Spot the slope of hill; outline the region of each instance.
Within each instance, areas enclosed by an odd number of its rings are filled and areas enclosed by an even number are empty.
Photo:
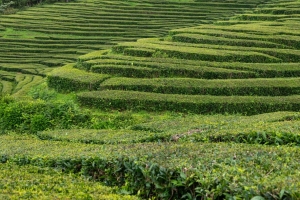
[[[300,107],[299,98],[299,82],[300,38],[299,17],[298,11],[300,7],[300,3],[296,1],[270,4],[251,13],[239,15],[227,21],[219,21],[213,24],[203,25],[195,27],[172,30],[168,37],[141,39],[136,42],[121,43],[115,46],[109,51],[94,52],[80,57],[78,62],[74,67],[80,70],[69,77],[64,68],[56,70],[48,79],[49,85],[57,89],[64,90],[64,86],[69,90],[95,90],[77,94],[79,101],[84,105],[88,105],[104,109],[129,109],[153,111],[158,110],[168,110],[184,112],[207,113],[234,113],[253,114],[283,110],[298,111]],[[78,80],[73,78],[81,71],[106,75],[105,79],[99,80],[103,83],[90,81],[90,85],[81,83],[82,88],[74,86]],[[60,76],[67,80],[63,86],[59,84]],[[83,80],[89,82],[89,78]]]
[[[213,20],[231,16],[235,13],[254,7],[265,0],[256,0],[249,2],[237,1],[221,1],[221,0],[210,2],[200,0],[194,1],[142,0],[144,1],[136,0],[124,1],[120,0],[98,1],[88,1],[80,0],[80,1],[69,3],[57,3],[53,5],[43,5],[30,8],[12,15],[1,15],[0,22],[0,69],[3,74],[7,74],[3,79],[1,75],[1,93],[19,93],[15,95],[23,96],[27,91],[25,87],[25,92],[19,91],[27,84],[36,84],[51,68],[61,66],[66,63],[75,62],[78,56],[95,50],[106,49],[119,42],[130,41],[134,41],[139,38],[157,37],[164,35],[170,30],[175,28],[191,26],[209,22]],[[12,75],[11,79],[5,78]]]

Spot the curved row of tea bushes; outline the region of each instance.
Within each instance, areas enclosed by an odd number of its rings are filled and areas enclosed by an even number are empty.
[[[1,136],[0,142],[1,162],[12,162],[20,165],[29,164],[44,167],[53,167],[68,172],[79,172],[83,175],[102,181],[109,185],[118,185],[125,191],[134,194],[138,193],[144,198],[170,198],[179,199],[188,196],[192,197],[235,198],[249,199],[255,196],[260,196],[266,198],[288,198],[295,199],[299,198],[299,148],[285,147],[279,147],[225,143],[182,143],[178,144],[170,143],[154,143],[106,145],[99,145],[42,141],[11,136]]]
[[[69,130],[60,130],[44,131],[37,134],[39,138],[45,140],[58,141],[62,141],[77,142],[91,144],[113,144],[132,143],[151,142],[166,141],[170,141],[170,134],[166,133],[155,133],[148,131],[121,130],[106,130],[84,129],[83,130],[77,129],[73,129]]]
[[[13,92],[14,84],[12,82],[3,80],[0,80],[1,86],[1,94],[5,95],[10,94],[11,94],[12,90]]]
[[[14,96],[26,96],[27,94],[33,86],[37,85],[42,82],[43,78],[40,76],[34,76],[26,74],[25,75],[21,74],[17,74],[17,75],[15,78],[16,83],[15,84],[13,91],[11,92],[13,95]]]
[[[104,90],[129,90],[169,94],[173,94],[206,95],[228,96],[235,95],[248,95],[271,96],[285,96],[299,94],[300,92],[300,78],[285,78],[263,79],[234,79],[212,80],[181,78],[160,78],[148,79],[115,77],[117,78],[111,78],[105,81],[101,84],[99,89]]]
[[[151,111],[159,111],[168,110],[178,112],[188,112],[201,114],[214,113],[239,113],[249,115],[278,111],[298,111],[300,107],[299,99],[299,95],[269,97],[261,96],[222,96],[200,95],[164,94],[145,92],[114,90],[106,90],[102,91],[81,92],[77,94],[77,98],[80,104],[83,105],[99,109],[108,110],[112,109],[123,110],[133,110],[138,111],[142,110]]]
[[[9,64],[1,64],[0,68],[1,76],[0,74],[0,79],[3,85],[3,87],[1,91],[1,94],[12,94],[15,96],[23,96],[27,94],[31,87],[40,83],[45,75],[39,73],[43,73],[49,70],[44,70],[41,68],[40,70],[36,70],[35,66],[21,65],[16,66]]]
[[[6,73],[10,72],[14,72],[28,74],[40,76],[45,77],[47,73],[51,71],[51,68],[46,67],[45,65],[39,64],[26,64],[8,63],[4,63],[6,64],[1,63],[0,65],[0,69],[6,71]],[[3,73],[5,73],[4,71]],[[14,75],[15,77],[15,74]]]
[[[185,43],[174,43],[159,41],[157,38],[157,41],[153,41],[151,38],[148,43],[146,39],[141,42],[132,43],[134,42],[122,43],[117,45],[113,47],[113,52],[118,53],[123,53],[126,55],[141,57],[150,57],[156,54],[154,52],[160,52],[167,55],[167,57],[191,60],[213,61],[222,62],[238,62],[254,63],[267,62],[265,63],[274,62],[285,62],[282,60],[272,55],[267,55],[268,52],[250,51],[249,49],[245,50],[238,48],[230,48],[226,49],[226,47],[214,46],[193,45],[189,45]],[[299,58],[299,52],[297,51],[294,59]],[[144,50],[149,48],[149,51]]]
[[[167,71],[161,76],[169,76],[197,78],[204,78],[208,79],[215,78],[222,78],[221,74],[226,72],[234,74],[239,71],[242,74],[239,76],[234,76],[234,78],[243,78],[243,76],[248,78],[253,77],[267,78],[282,77],[296,77],[300,76],[299,63],[254,63],[232,62],[219,62],[197,61],[182,59],[155,57],[142,57],[126,56],[118,54],[107,54],[103,55],[101,53],[95,52],[86,55],[88,57],[81,56],[79,59],[79,64],[84,67],[81,69],[89,70],[93,70],[96,72],[101,72],[101,68],[105,68],[105,66],[109,66],[109,68],[121,68],[118,66],[126,66],[138,69],[139,66],[141,70],[143,69],[152,68],[156,70]],[[215,73],[212,77],[204,72],[211,73]],[[233,69],[238,71],[227,71],[223,69]],[[203,70],[203,77],[199,74]],[[226,78],[233,78],[229,74]],[[129,73],[131,77],[135,74]],[[94,53],[95,57],[87,55],[93,55]],[[122,76],[122,72],[118,73]]]
[[[188,117],[184,120],[180,119],[165,121],[165,126],[161,126],[160,122],[145,123],[132,125],[131,129],[110,130],[82,129],[60,130],[55,130],[39,132],[37,134],[38,138],[43,140],[58,141],[63,141],[92,144],[116,144],[131,143],[154,142],[171,141],[176,142],[180,141],[197,142],[229,142],[253,144],[276,145],[300,146],[300,139],[299,120],[281,121],[267,121],[264,118],[259,121],[254,121],[250,118],[260,117],[256,115],[252,116],[248,116],[241,119],[237,117],[220,117],[223,123],[213,120],[211,116],[207,118],[204,124],[201,120],[201,117],[195,119],[195,117]],[[191,119],[191,123],[187,121]],[[233,122],[229,120],[236,120]]]
[[[300,146],[300,136],[299,121],[300,117],[299,112],[276,112],[274,113],[267,113],[258,115],[248,116],[224,115],[189,115],[182,117],[182,116],[162,121],[155,121],[138,124],[131,127],[132,130],[149,131],[155,133],[168,133],[171,137],[171,141],[186,141],[193,142],[197,141],[206,142],[231,142],[253,144],[278,145]]]
[[[293,121],[291,122],[277,122],[269,123],[265,125],[257,125],[254,127],[244,127],[236,126],[223,130],[216,130],[215,132],[205,131],[200,134],[186,135],[182,135],[181,139],[189,141],[194,141],[224,142],[232,142],[252,144],[283,145],[300,146],[300,133],[298,128],[300,124],[299,121]]]
[[[64,91],[66,92],[82,90],[94,90],[98,88],[101,82],[102,82],[110,77],[109,75],[101,74],[97,74],[84,71],[73,68],[75,64],[68,64],[63,67],[55,69],[50,73],[48,74],[47,78],[48,86],[54,88],[58,91]]]
[[[253,128],[253,131],[263,131],[269,128],[275,131],[281,132],[284,127],[284,123],[280,126],[279,126],[277,130],[273,129],[273,124],[276,124],[277,122],[285,122],[287,128],[292,122],[296,122],[299,120],[299,112],[291,112],[286,111],[282,112],[277,112],[267,113],[249,116],[235,115],[223,115],[219,114],[215,115],[202,115],[192,114],[180,115],[171,119],[167,119],[162,121],[158,120],[137,124],[131,127],[132,130],[139,130],[155,132],[170,132],[174,134],[179,133],[183,133],[198,129],[200,134],[203,131],[208,131],[212,133],[224,130],[229,132],[235,130],[239,126],[241,131],[244,127],[246,129]],[[297,123],[295,123],[296,125],[291,127],[291,130],[288,132],[298,132],[297,127]]]
[[[95,65],[91,67],[91,72],[98,73],[109,74],[117,76],[129,77],[146,78],[171,77],[180,77],[203,78],[209,79],[244,78],[252,78],[256,76],[256,73],[242,70],[228,69],[217,68],[211,67],[204,67],[198,66],[188,65],[184,68],[172,64],[168,65],[167,64],[163,65],[156,65],[147,67],[143,66],[126,65],[110,64],[104,64],[100,65]]]

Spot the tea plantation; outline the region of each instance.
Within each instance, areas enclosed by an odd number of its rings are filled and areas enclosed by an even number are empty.
[[[191,0],[166,0],[162,1],[136,0],[123,1],[119,0],[79,0],[66,3],[40,4],[9,15],[0,15],[0,90],[2,95],[0,101],[0,199],[246,199],[253,200],[276,199],[300,199],[300,0],[217,0],[213,1]]]

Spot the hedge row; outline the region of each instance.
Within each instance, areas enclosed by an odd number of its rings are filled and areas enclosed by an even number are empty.
[[[100,85],[100,89],[105,90],[105,89],[118,90],[131,90],[147,92],[152,92],[170,94],[188,94],[193,95],[197,94],[206,95],[222,95],[226,96],[237,95],[246,95],[275,96],[283,96],[296,94],[300,94],[300,79],[296,78],[272,79],[241,79],[219,80],[205,80],[201,79],[179,78],[170,78],[148,79],[127,78],[123,78],[112,78],[105,81]]]
[[[14,87],[14,83],[10,81],[0,80],[2,85],[2,86],[1,94],[4,95],[11,94],[11,91],[12,93]]]
[[[298,7],[292,8],[294,7],[285,7],[281,6],[279,7],[265,8],[261,8],[254,13],[272,14],[274,15],[281,14],[289,15],[292,14],[300,14],[300,11],[296,8]],[[293,4],[298,4],[298,2],[290,2],[289,5],[291,6]]]
[[[0,164],[0,182],[1,188],[0,199],[39,199],[43,200],[50,199],[89,199],[112,200],[120,200],[124,199],[133,200],[137,200],[137,197],[126,195],[117,195],[113,188],[106,187],[97,182],[89,181],[83,177],[77,176],[71,174],[67,175],[56,171],[50,168],[43,168],[29,165],[23,166],[19,166],[12,163],[5,164]]]
[[[272,48],[285,48],[285,46],[281,44],[278,44],[266,41],[256,40],[251,40],[251,38],[247,39],[243,38],[243,39],[236,38],[232,39],[234,38],[219,37],[201,34],[195,34],[183,33],[181,34],[177,34],[172,36],[172,41],[178,42],[191,43],[209,44],[220,45],[227,45],[236,46],[251,47]]]
[[[249,56],[252,54],[257,56],[261,54],[255,54],[257,53],[261,53],[267,57],[269,58],[261,61],[256,61],[257,58],[253,57],[253,62],[288,62],[298,62],[300,55],[300,51],[296,49],[284,47],[283,49],[281,48],[275,48],[253,47],[249,47],[246,45],[242,46],[238,46],[232,45],[230,46],[219,43],[218,45],[212,44],[188,44],[181,42],[161,42],[153,41],[154,44],[162,45],[161,44],[173,46],[181,46],[181,48],[187,49],[193,47],[203,49],[201,48],[211,49],[216,51],[220,53],[220,52],[224,52],[220,54],[223,55],[230,54],[237,54],[236,57],[236,61],[241,62],[250,62],[243,59],[239,59],[239,56]],[[234,51],[238,51],[240,53],[238,53]]]
[[[102,57],[102,56],[107,54],[109,52],[106,50],[99,50],[101,51],[96,51],[88,53],[89,54],[82,55],[78,57],[78,62],[83,62],[87,60],[97,59]]]
[[[279,46],[281,45],[294,48],[296,49],[300,47],[300,37],[288,34],[289,28],[285,29],[286,33],[284,35],[283,33],[279,34],[274,34],[274,27],[270,26],[270,32],[271,34],[273,29],[273,34],[271,35],[264,33],[266,30],[266,25],[262,26],[256,25],[258,26],[253,27],[253,31],[248,33],[244,31],[244,32],[239,31],[234,29],[234,24],[230,24],[230,26],[205,25],[200,26],[196,27],[173,30],[170,31],[170,35],[174,36],[178,34],[191,34],[196,35],[198,34],[218,37],[234,39],[251,40],[259,41],[263,42],[264,41],[278,44]],[[252,25],[250,27],[249,22],[244,25],[240,24],[240,30],[249,29]],[[288,22],[284,23],[288,25]],[[240,22],[239,20],[235,22]]]
[[[15,74],[13,74],[13,73],[1,70],[0,70],[1,74],[0,75],[0,79],[3,80],[13,82],[15,81]],[[0,68],[1,69],[1,66]]]
[[[118,185],[125,191],[132,194],[138,194],[144,198],[150,198],[155,197],[159,199],[202,198],[228,199],[232,198],[249,199],[259,196],[268,199],[280,199],[284,198],[295,199],[300,198],[299,187],[299,181],[300,176],[298,168],[300,160],[299,148],[262,146],[241,144],[209,143],[183,143],[179,144],[167,143],[149,143],[121,145],[88,145],[73,143],[51,142],[5,136],[1,136],[0,142],[1,162],[12,162],[20,165],[29,164],[45,167],[54,167],[67,172],[79,172],[83,175],[102,181],[109,185]]]
[[[241,96],[227,96],[193,95],[160,94],[154,93],[130,91],[109,90],[107,91],[95,91],[78,93],[77,98],[81,105],[93,107],[106,110],[114,109],[123,110],[136,110],[159,111],[163,111],[167,110],[179,112],[188,112],[201,114],[206,113],[239,113],[249,115],[278,111],[297,111],[300,109],[299,98],[297,95],[284,97],[280,96],[272,97]]]
[[[91,73],[81,70],[80,70],[73,68],[74,64],[68,64],[63,67],[53,70],[47,77],[48,86],[53,88],[59,91],[67,92],[83,90],[94,90],[98,88],[101,82],[110,77],[109,75],[101,74],[97,74]]]
[[[236,116],[228,115],[230,116],[218,115],[187,115],[183,117],[182,116],[162,121],[154,121],[145,123],[137,124],[131,127],[131,129],[149,131],[159,133],[163,132],[171,135],[171,140],[176,141],[180,141],[180,140],[192,142],[198,141],[205,142],[231,142],[253,144],[282,145],[291,145],[300,146],[300,139],[299,122],[300,116],[299,112],[278,112],[274,113],[268,113],[250,116]]]
[[[238,70],[242,73],[245,73],[245,75],[233,76],[235,78],[264,77],[268,78],[281,77],[296,77],[300,76],[300,72],[298,63],[254,63],[232,62],[218,62],[200,61],[171,58],[147,57],[140,57],[126,56],[119,54],[107,54],[109,55],[104,55],[99,58],[83,61],[83,63],[87,65],[87,69],[94,65],[109,65],[111,68],[114,65],[126,65],[146,67],[158,69],[170,69],[168,73],[173,74],[172,70],[173,71],[178,71],[175,76],[183,77],[208,78],[206,79],[217,78],[230,78],[230,76],[219,76],[221,77],[205,75],[203,76],[195,75],[192,74],[198,74],[198,70],[217,72],[226,72],[225,69]],[[186,75],[188,76],[183,75],[186,73],[187,69],[192,71]],[[238,71],[226,71],[233,74]]]
[[[170,139],[170,134],[160,132],[160,133],[157,132],[155,133],[147,131],[122,130],[110,130],[76,129],[72,129],[70,130],[60,130],[44,131],[37,134],[39,138],[44,140],[59,141],[77,142],[91,144],[110,144],[133,143],[148,142],[169,141]]]
[[[115,75],[127,77],[149,78],[166,77],[181,77],[204,78],[210,79],[231,78],[248,78],[255,77],[255,73],[237,70],[221,69],[193,66],[187,66],[183,68],[179,66],[175,67],[171,66],[167,67],[162,66],[161,68],[152,68],[140,66],[120,65],[95,65],[91,67],[91,71],[95,73],[113,74]]]
[[[206,119],[204,124],[200,119],[193,122],[193,118],[188,118],[183,121],[178,119],[174,120],[165,121],[165,127],[161,127],[158,122],[134,125],[131,130],[104,130],[82,129],[60,130],[46,131],[40,132],[37,134],[39,138],[44,140],[76,142],[91,144],[117,144],[130,143],[153,142],[171,141],[175,142],[179,141],[200,142],[231,142],[253,144],[276,145],[300,146],[300,132],[298,128],[300,124],[299,120],[272,122],[267,122],[263,120],[259,122],[248,119],[241,120],[236,117],[233,122],[223,124],[216,121]],[[225,118],[221,120],[230,120],[230,117]],[[192,122],[188,122],[190,119]]]
[[[285,15],[277,15],[261,14],[242,14],[238,16],[235,18],[241,20],[258,21],[274,21],[284,18],[289,18],[289,16]]]
[[[223,62],[225,63],[209,63],[207,64],[213,67],[217,66],[226,68],[230,69],[245,70],[245,71],[249,70],[255,72],[256,72],[258,77],[272,78],[279,77],[299,77],[300,75],[300,71],[298,65],[298,63],[253,63],[229,63]]]
[[[29,74],[37,75],[45,77],[46,75],[51,69],[50,70],[47,66],[40,64],[19,64],[13,63],[15,64],[9,63],[4,63],[6,64],[1,63],[0,66],[0,70],[4,70],[7,72],[3,72],[0,74],[4,74],[8,72],[18,72],[22,73]]]
[[[95,73],[113,74],[126,77],[137,77],[141,78],[146,77],[146,78],[165,77],[187,77],[194,78],[217,79],[221,79],[244,78],[252,78],[257,76],[257,74],[253,72],[245,71],[241,70],[229,69],[192,65],[184,65],[184,66],[176,64],[164,64],[166,63],[160,64],[159,63],[147,64],[146,62],[141,64],[134,62],[131,62],[123,64],[107,64],[103,63],[94,65],[89,63],[85,65],[84,69],[89,69],[91,66],[91,71]]]
[[[129,77],[135,77],[142,78],[147,77],[151,78],[158,77],[170,74],[164,73],[160,70],[151,68],[134,66],[126,65],[125,66],[119,65],[96,65],[91,67],[91,71],[94,73],[108,74],[120,76]]]
[[[125,53],[123,54],[134,56],[138,54],[143,55],[144,51],[143,49],[141,52],[140,48],[146,48],[161,52],[167,54],[168,57],[172,57],[181,59],[194,60],[214,61],[221,62],[246,62],[250,63],[255,62],[253,63],[262,62],[280,62],[281,60],[275,57],[263,53],[247,51],[238,51],[238,49],[231,50],[213,49],[203,47],[189,46],[185,45],[181,46],[173,44],[170,45],[162,43],[137,42],[135,43],[122,43],[117,45],[112,48],[114,53]],[[134,54],[131,55],[126,49],[135,49]]]
[[[30,90],[31,90],[33,86],[37,85],[43,81],[43,79],[41,76],[23,75],[17,75],[16,77],[16,81],[15,86],[13,92],[13,96],[18,97],[23,97],[27,95]]]
[[[293,132],[297,133],[297,123],[288,130],[284,127],[288,127],[292,123],[299,119],[299,112],[295,112],[281,111],[248,116],[238,115],[223,115],[219,114],[213,115],[203,115],[193,114],[179,115],[179,116],[164,120],[156,120],[138,124],[132,126],[131,129],[134,130],[139,130],[155,132],[169,132],[173,134],[177,134],[186,133],[190,132],[191,130],[201,134],[201,132],[208,132],[212,133],[221,131],[228,132],[242,131],[243,129],[248,130],[252,129],[252,130],[257,132],[269,130],[281,132],[285,129],[285,131]],[[277,130],[275,126],[276,122],[282,122],[282,125],[277,127]],[[195,131],[199,129],[199,132]]]
[[[300,133],[299,129],[300,121],[293,121],[291,122],[276,122],[265,124],[257,124],[253,127],[247,127],[235,126],[228,128],[224,130],[204,131],[200,133],[196,134],[183,134],[176,136],[181,139],[191,141],[198,141],[204,142],[202,141],[219,142],[232,142],[252,144],[282,145],[296,146],[300,146]]]
[[[144,48],[128,48],[124,49],[124,55],[127,55],[141,57],[152,57],[152,56],[155,52],[155,50]]]

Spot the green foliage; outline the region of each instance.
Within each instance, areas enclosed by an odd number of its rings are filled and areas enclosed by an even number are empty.
[[[73,68],[74,64],[68,64],[63,67],[55,69],[49,74],[48,75],[47,80],[48,86],[57,90],[57,91],[64,92],[68,92],[82,90],[94,90],[98,88],[101,82],[110,77],[108,76],[110,75],[96,74],[87,72]]]
[[[237,0],[232,1],[235,3],[218,0],[214,2],[190,1],[173,1],[147,0],[143,3],[138,0],[132,0],[123,2],[116,0],[113,1],[114,7],[109,3],[105,1],[87,1],[81,0],[70,3],[64,3],[70,0],[15,0],[12,6],[20,8],[27,7],[18,12],[10,15],[1,15],[0,30],[0,42],[1,46],[0,53],[0,69],[6,71],[13,71],[14,74],[22,73],[23,74],[39,75],[45,77],[52,67],[60,67],[68,63],[73,63],[77,61],[100,57],[106,54],[112,46],[120,42],[129,41],[135,41],[142,37],[151,38],[166,35],[168,31],[177,28],[184,26],[193,26],[201,23],[207,20],[218,19],[225,16],[229,17],[235,13],[239,13],[244,10],[240,8],[254,8],[263,1],[259,0],[254,0],[246,4]],[[166,57],[167,53],[150,50],[148,48],[126,49],[128,54],[135,54],[139,56],[151,56],[153,52],[155,57]],[[2,7],[5,7],[11,0],[0,0]],[[82,87],[69,89],[86,89],[87,82],[83,83],[79,82]],[[78,65],[78,68],[87,68],[91,67],[82,61],[82,66]],[[4,11],[8,14],[18,9],[13,9]],[[70,81],[70,76],[66,76],[66,81]],[[66,83],[61,80],[61,88]],[[172,9],[166,9],[166,7],[172,7]],[[57,13],[65,13],[65,15],[61,15]],[[104,9],[99,10],[99,6]],[[83,11],[78,14],[78,10]],[[97,53],[90,52],[96,50]],[[92,17],[90,13],[94,13]],[[38,4],[38,6],[32,6]]]
[[[109,185],[119,186],[123,193],[139,194],[143,199],[300,199],[299,170],[300,154],[299,113],[286,112],[249,116],[199,116],[186,113],[236,113],[248,115],[281,110],[299,111],[299,43],[299,2],[275,1],[198,1],[117,1],[85,2],[81,0],[77,3],[48,5],[29,9],[15,15],[1,16],[0,29],[0,64],[1,92],[15,93],[19,97],[49,72],[48,85],[62,92],[96,90],[100,88],[104,91],[81,92],[76,96],[82,105],[92,106],[97,113],[92,115],[79,109],[75,103],[67,101],[55,102],[51,100],[65,96],[47,89],[46,85],[34,86],[29,94],[38,101],[16,101],[9,97],[2,97],[0,104],[0,132],[37,133],[33,135],[20,135],[4,134],[0,136],[0,163],[32,164],[41,167],[52,167],[67,173],[73,172]],[[68,195],[50,198],[61,198],[88,199],[95,194],[97,199],[122,198],[118,196],[101,197],[93,191],[104,191],[92,182],[64,181],[53,176],[55,183],[49,186],[54,190],[67,191],[56,182],[62,182],[75,188],[68,189]],[[183,112],[168,116],[150,117],[142,123],[133,112],[109,113],[112,109]],[[35,185],[27,181],[24,187],[5,179],[0,184],[0,190],[15,187],[19,194],[32,195],[40,191]],[[238,15],[230,20],[213,23],[212,19],[219,19],[257,6],[255,11]],[[187,28],[171,31],[167,38],[151,39],[183,24]],[[33,170],[29,168],[9,168],[16,172],[15,176],[20,178],[21,172]],[[49,67],[56,67],[78,60],[77,64],[71,64],[53,70]],[[43,187],[42,178],[33,182]],[[100,51],[118,43],[112,50]],[[92,50],[99,50],[83,56],[76,57]],[[269,79],[275,77],[297,77],[278,79]],[[194,23],[203,25],[190,28]],[[260,7],[256,5],[264,2],[268,3]],[[202,79],[231,79],[227,80],[206,80]],[[158,79],[137,79],[143,77]],[[142,36],[148,38],[135,40]],[[46,22],[41,16],[47,16]],[[109,111],[102,112],[96,109]]]
[[[175,117],[167,120],[156,120],[149,122],[134,125],[130,129],[149,131],[159,133],[164,133],[165,137],[170,136],[169,140],[175,141],[204,142],[231,142],[253,144],[276,145],[283,145],[298,146],[300,145],[299,116],[299,112],[277,112],[275,113],[271,113],[249,116],[236,116],[228,115],[230,116],[218,115],[188,115],[179,117]]]
[[[103,91],[96,91],[77,93],[77,99],[82,105],[104,110],[112,109],[123,110],[133,110],[137,111],[141,110],[152,111],[164,111],[166,110],[178,112],[188,112],[200,114],[226,113],[238,113],[246,115],[252,115],[262,113],[278,111],[298,111],[300,108],[299,100],[299,95],[274,97],[256,96],[220,96],[198,95],[163,94],[144,92],[113,90],[107,90]]]
[[[68,172],[79,172],[83,175],[102,181],[109,185],[117,185],[122,187],[124,192],[137,193],[144,198],[170,198],[179,199],[187,196],[201,198],[209,197],[227,199],[232,198],[249,199],[255,196],[261,196],[267,199],[283,197],[293,199],[299,199],[299,181],[300,176],[298,168],[300,160],[299,148],[286,147],[282,146],[280,148],[270,146],[223,143],[147,143],[137,144],[99,145],[58,142],[50,142],[31,139],[14,138],[10,136],[1,136],[0,147],[2,162],[12,162],[20,165],[29,164],[45,167],[53,167]]]
[[[236,95],[244,95],[275,96],[285,96],[295,94],[299,94],[300,88],[300,79],[296,78],[272,79],[241,79],[219,80],[209,80],[185,78],[160,78],[148,79],[128,78],[119,77],[115,78],[111,78],[105,81],[100,85],[100,89],[105,90],[105,89],[114,90],[129,90],[160,93],[170,94],[174,94],[207,95],[207,94],[220,96],[221,95],[227,96]]]
[[[106,114],[96,115],[91,119],[92,124],[91,127],[95,129],[124,129],[134,124],[136,120],[132,115],[130,112],[122,112],[124,113],[119,113],[112,115],[111,116]]]
[[[141,48],[145,49],[146,47],[149,51],[154,50],[159,51],[168,55],[168,57],[172,57],[180,59],[195,60],[211,61],[224,62],[241,62],[252,63],[267,62],[265,63],[281,62],[282,60],[264,53],[259,53],[255,51],[241,51],[237,48],[229,48],[227,49],[223,47],[206,47],[202,45],[195,45],[197,44],[189,45],[185,43],[168,42],[151,39],[148,40],[150,41],[144,40],[140,42],[135,42],[122,43],[117,45],[112,48],[113,52],[118,53],[123,53],[126,55],[134,56],[138,53],[130,54],[130,52],[140,52],[142,55]],[[128,48],[132,51],[127,51]]]
[[[82,177],[70,174],[63,174],[50,168],[44,168],[32,166],[18,166],[11,163],[0,164],[0,186],[1,190],[0,197],[2,199],[40,199],[44,200],[49,199],[98,199],[105,200],[138,199],[137,197],[126,195],[117,195],[114,188],[106,187],[97,182],[89,181]]]
[[[121,130],[107,130],[81,129],[73,129],[69,130],[60,130],[44,131],[37,134],[39,138],[44,140],[59,141],[79,142],[83,143],[92,144],[111,144],[132,143],[150,142],[169,141],[170,139],[170,134],[166,133],[155,133],[148,131]]]
[[[72,102],[61,102],[63,103],[56,102],[32,101],[23,101],[7,100],[6,98],[2,98],[0,102],[0,126],[1,132],[6,132],[11,130],[15,131],[24,132],[35,132],[47,129],[60,128],[65,128],[78,127],[85,126],[85,124],[89,123],[90,118],[88,114],[83,112]]]
[[[39,85],[32,88],[31,89],[28,94],[34,99],[39,99],[43,100],[48,101],[57,97],[57,92],[48,88],[46,83],[43,83]]]

